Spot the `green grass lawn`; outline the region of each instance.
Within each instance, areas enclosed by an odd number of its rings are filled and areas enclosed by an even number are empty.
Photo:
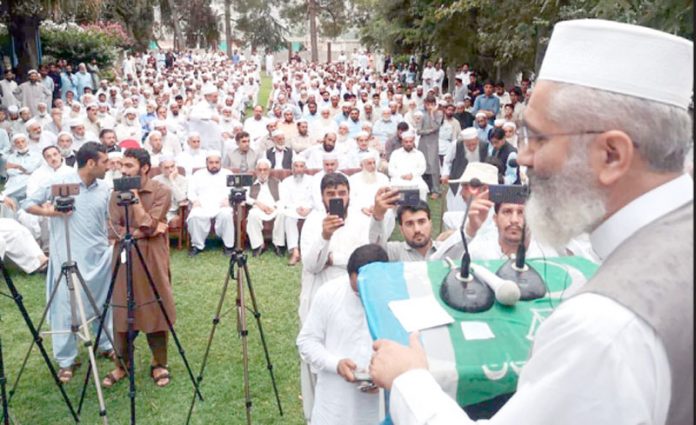
[[[299,359],[294,341],[299,330],[297,311],[299,301],[301,266],[288,267],[285,259],[268,252],[259,258],[249,258],[249,266],[285,416],[279,416],[256,324],[252,316],[248,316],[249,332],[249,360],[253,424],[303,424],[299,379]],[[228,259],[222,255],[220,241],[209,241],[209,248],[193,259],[187,257],[186,252],[172,249],[172,281],[177,313],[175,328],[196,377],[199,371],[215,311],[227,271]],[[236,292],[233,281],[226,298],[225,311],[229,312],[222,320],[217,330],[201,388],[205,401],[196,403],[192,424],[240,424],[245,422],[241,343],[236,330],[236,318],[233,310]],[[164,425],[184,424],[193,391],[183,363],[171,338],[169,346],[169,364],[173,382],[166,388],[157,388],[149,376],[150,353],[144,337],[140,336],[136,341],[137,420],[139,424]],[[35,347],[17,392],[12,400],[11,411],[19,424],[71,424],[70,417],[39,353]],[[24,355],[31,341],[30,334],[12,300],[0,296],[0,335],[3,343],[6,373],[10,386],[14,381]],[[34,321],[38,321],[45,305],[45,275],[28,276],[12,267],[10,272]],[[129,424],[128,381],[124,380],[104,392],[110,424]],[[81,419],[83,424],[100,424],[95,387],[90,385]],[[66,389],[72,400],[78,399],[88,360],[83,348],[80,355],[83,365]],[[433,212],[433,230],[436,235],[439,230],[440,201],[429,201]],[[260,103],[264,106],[269,92],[270,78],[263,77]],[[97,360],[102,378],[114,366],[106,360]],[[52,357],[50,337],[46,337],[46,347]],[[5,292],[5,283],[0,281],[0,291]]]

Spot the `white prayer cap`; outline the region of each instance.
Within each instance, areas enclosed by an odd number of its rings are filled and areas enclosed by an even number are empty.
[[[32,119],[27,120],[24,125],[25,129],[27,129],[27,130],[32,126],[39,123],[38,122],[35,118],[30,118]]]
[[[302,155],[294,155],[293,158],[292,163],[306,163],[306,158]]]
[[[282,131],[278,130],[275,130],[271,133],[271,137],[284,136],[284,133]]]
[[[578,85],[664,103],[687,109],[693,89],[693,42],[667,33],[644,27],[597,19],[584,19],[561,22],[555,25],[539,74],[538,81],[545,80]]]
[[[262,164],[264,164],[270,167],[272,166],[270,160],[264,157],[260,158],[259,158],[256,163],[256,167],[257,167]]]
[[[222,157],[220,151],[216,150],[208,150],[206,154],[206,159],[212,157],[216,157],[220,158]]]
[[[356,136],[355,138],[357,139],[360,138],[369,138],[369,133],[365,131],[360,131]]]
[[[342,102],[341,106],[342,108],[346,107],[350,107],[354,106],[350,103],[351,102],[345,101],[343,102]]]
[[[483,112],[478,112],[475,114],[475,118],[479,118],[480,117],[486,118],[486,114]]]
[[[160,127],[164,127],[166,126],[166,122],[165,121],[160,119],[157,119],[152,121],[152,126],[153,128]]]
[[[123,157],[123,153],[119,151],[115,151],[113,152],[109,152],[107,155],[108,159],[122,159]],[[162,162],[162,159],[160,159],[160,162]]]
[[[335,152],[331,151],[333,152],[324,152],[322,156],[322,160],[325,161],[338,160],[338,156]]]
[[[464,183],[468,183],[477,178],[481,183],[488,185],[498,185],[498,168],[492,164],[481,162],[472,162],[467,165],[463,174],[456,182]]]
[[[373,159],[377,162],[377,156],[376,152],[370,151],[366,151],[368,152],[359,152],[358,155],[359,162],[362,164],[362,162],[366,160]]]
[[[62,131],[57,134],[57,139],[59,139],[63,136],[68,136],[72,142],[73,138],[73,134],[67,131]]]
[[[165,162],[166,161],[171,161],[175,162],[175,158],[174,155],[168,154],[162,154],[159,159],[159,163],[161,164]]]
[[[494,122],[494,126],[497,127],[502,127],[505,121],[504,119],[495,119]]]
[[[307,123],[308,125],[308,122],[306,118],[301,118],[296,121],[297,124],[303,123]]]
[[[401,134],[402,139],[410,138],[414,138],[415,140],[416,134],[412,130],[408,130]]]
[[[342,121],[344,122],[339,123],[338,127],[340,128],[341,127],[349,128],[349,126],[347,122],[346,121]]]
[[[474,139],[478,137],[478,133],[474,127],[468,127],[461,131],[459,136],[461,140],[469,140]]]
[[[514,131],[517,128],[515,123],[511,121],[507,121],[503,123],[502,128],[512,128]]]
[[[289,112],[294,113],[294,109],[290,106],[288,105],[284,107],[282,111],[284,113],[282,114]]]
[[[27,74],[27,75],[38,74],[38,72],[34,69],[30,69]]]
[[[465,102],[462,101],[458,101],[455,103],[455,107],[458,107],[465,106]]]
[[[423,111],[419,110],[418,110],[414,112],[413,113],[414,117],[423,117],[424,115]]]
[[[217,88],[215,86],[211,85],[207,85],[202,88],[202,95],[205,95],[203,96],[214,94],[218,92]]]
[[[71,118],[69,122],[69,127],[73,128],[71,127],[83,126],[84,124],[83,120],[79,118]]]
[[[19,108],[15,105],[12,105],[8,107],[8,112],[12,114],[17,114],[19,112]]]
[[[129,107],[130,108],[126,108],[124,112],[124,115],[132,114],[137,115],[137,110],[135,108]]]
[[[23,133],[17,133],[12,136],[12,143],[13,143],[20,138],[27,139],[27,136]]]

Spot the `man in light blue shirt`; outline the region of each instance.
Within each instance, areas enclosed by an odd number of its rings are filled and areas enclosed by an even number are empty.
[[[477,96],[474,103],[471,113],[475,115],[479,112],[484,112],[490,124],[493,124],[494,119],[498,114],[500,110],[500,99],[493,94],[494,86],[493,82],[489,80],[484,85],[484,94]]]
[[[74,172],[55,176],[53,180],[29,196],[22,204],[22,208],[29,213],[50,218],[50,259],[46,281],[47,295],[51,294],[61,274],[61,267],[67,260],[64,213],[56,211],[52,204],[51,186],[55,184],[79,184],[80,192],[74,199],[75,208],[68,216],[67,223],[70,233],[72,260],[76,263],[81,274],[98,307],[101,308],[106,300],[111,274],[112,247],[108,241],[107,224],[110,189],[102,180],[106,171],[108,160],[105,147],[97,142],[86,142],[77,153],[77,161],[78,169]],[[70,292],[64,278],[60,282],[48,314],[52,334],[53,352],[60,368],[58,376],[62,383],[68,383],[73,376],[77,356],[77,340],[70,331],[72,322]],[[106,355],[113,355],[113,348],[106,334],[103,331],[99,343],[99,350]],[[98,317],[101,312],[94,312],[84,293],[82,299],[88,319]],[[105,321],[105,327],[110,337],[112,333],[111,309]],[[94,320],[91,324],[96,335],[99,320]]]

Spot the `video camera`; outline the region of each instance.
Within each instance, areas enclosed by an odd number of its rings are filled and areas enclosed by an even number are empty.
[[[73,211],[75,208],[75,200],[74,196],[78,195],[80,191],[79,184],[75,183],[76,184],[56,184],[51,186],[51,193],[53,197],[53,205],[55,210],[62,213],[67,213]]]
[[[141,189],[141,179],[139,175],[134,177],[124,177],[113,180],[113,190],[117,192],[118,202],[118,206],[127,205],[131,205],[139,202],[132,192],[133,189]]]
[[[230,187],[229,203],[232,205],[236,204],[240,204],[245,201],[246,197],[246,187],[250,187],[253,183],[254,177],[252,174],[233,174],[227,176],[227,186]]]

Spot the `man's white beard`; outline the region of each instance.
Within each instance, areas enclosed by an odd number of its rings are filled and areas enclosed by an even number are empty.
[[[126,118],[125,122],[127,126],[132,126],[130,127],[136,126],[137,122],[136,123],[136,119],[131,120]]]
[[[605,196],[599,188],[597,181],[588,164],[588,154],[586,145],[582,144],[571,149],[570,158],[560,172],[548,178],[543,178],[530,174],[530,186],[531,194],[525,209],[525,216],[534,237],[542,243],[548,244],[557,249],[561,249],[573,238],[583,233],[592,231],[603,219],[606,213]]]
[[[377,176],[376,171],[372,171],[372,172],[365,170],[363,170],[361,174],[362,174],[362,179],[364,183],[368,184],[372,184],[376,182],[377,180]]]

